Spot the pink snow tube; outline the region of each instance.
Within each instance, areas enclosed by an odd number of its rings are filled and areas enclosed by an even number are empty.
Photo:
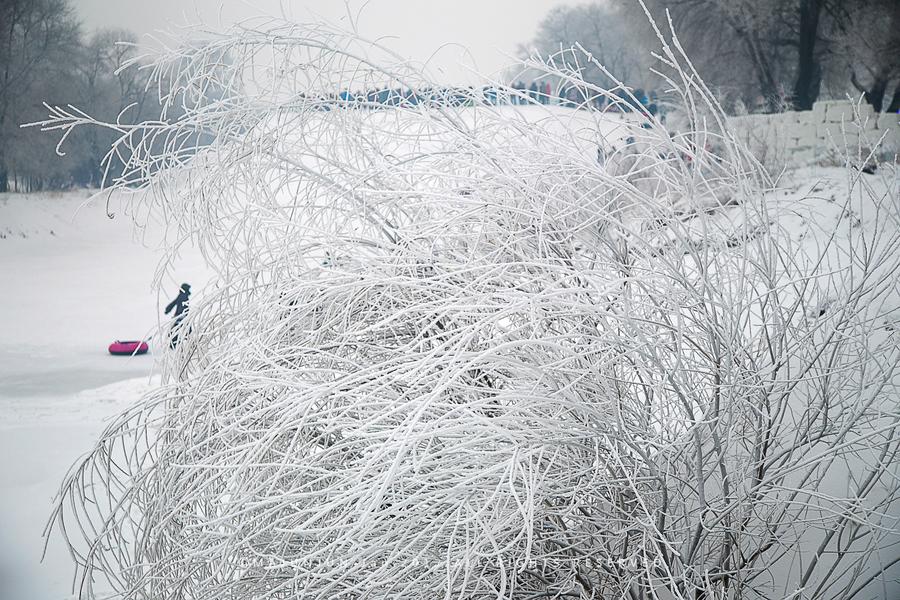
[[[111,344],[108,349],[110,354],[115,355],[139,355],[147,353],[150,348],[146,342],[137,340],[129,341],[121,341],[117,340]]]

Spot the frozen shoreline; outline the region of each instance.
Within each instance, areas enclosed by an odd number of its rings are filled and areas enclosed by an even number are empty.
[[[44,541],[42,535],[57,491],[71,464],[91,448],[111,417],[135,402],[154,384],[154,355],[115,358],[107,353],[107,345],[116,338],[147,336],[159,324],[165,299],[157,297],[150,287],[162,251],[134,240],[132,220],[119,208],[117,218],[109,219],[102,202],[96,201],[82,207],[90,192],[81,191],[62,194],[30,195],[0,194],[0,275],[5,291],[0,296],[0,511],[0,598],[23,600],[58,600],[72,597],[74,566],[58,533],[52,535],[45,560],[40,562]],[[179,263],[178,277],[201,284],[208,276],[199,255],[187,255]],[[176,281],[163,287],[177,291]]]
[[[155,382],[145,375],[73,394],[39,395],[15,397],[0,395],[0,457],[0,481],[4,482],[0,502],[0,597],[22,600],[45,600],[69,598],[74,568],[58,531],[51,536],[46,556],[41,563],[44,542],[42,532],[50,514],[54,497],[67,470],[77,459],[91,448],[111,417],[139,399]]]

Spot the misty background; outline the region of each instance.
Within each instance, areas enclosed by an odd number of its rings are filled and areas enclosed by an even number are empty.
[[[1,0],[0,17],[0,192],[95,187],[116,171],[116,161],[100,165],[116,132],[99,130],[80,131],[68,138],[57,156],[58,137],[19,125],[46,118],[44,103],[74,106],[95,118],[129,123],[159,116],[159,90],[148,86],[150,69],[122,68],[131,61],[144,65],[141,47],[174,42],[166,33],[190,27],[216,31],[266,16],[296,20],[328,20],[382,43],[430,71],[434,79],[449,86],[477,86],[485,81],[479,74],[504,83],[532,83],[528,72],[515,67],[516,58],[538,57],[568,63],[572,45],[581,45],[609,70],[609,74],[587,64],[582,72],[586,80],[610,87],[617,81],[665,101],[665,84],[655,75],[653,51],[660,43],[644,9],[660,24],[666,23],[668,11],[677,34],[697,69],[730,114],[807,110],[819,99],[861,98],[879,112],[900,111],[900,1],[891,0],[648,0],[643,6],[635,0],[569,3],[553,1],[462,0],[446,3],[385,0],[346,3],[324,0],[297,2],[270,0],[221,2],[214,0],[144,2],[140,0]],[[177,110],[165,118],[178,119]]]

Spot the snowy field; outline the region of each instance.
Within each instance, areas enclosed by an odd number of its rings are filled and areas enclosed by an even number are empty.
[[[160,256],[152,230],[143,242],[135,240],[130,219],[121,213],[109,220],[103,200],[84,205],[87,192],[58,195],[0,195],[0,276],[5,286],[0,301],[0,457],[0,599],[55,600],[71,597],[72,563],[58,538],[51,539],[47,556],[41,564],[42,532],[58,485],[75,458],[89,449],[109,417],[133,402],[153,384],[155,343],[149,355],[131,358],[111,357],[105,347],[112,339],[147,336],[157,326],[167,299],[151,292],[151,284]],[[804,170],[783,179],[771,202],[795,207],[795,222],[787,224],[800,242],[809,230],[839,225],[838,232],[875,225],[866,216],[864,206],[846,205],[846,173],[839,169]],[[196,252],[180,258],[175,276],[164,280],[164,290],[174,293],[180,280],[191,281],[198,290],[208,274]],[[870,179],[877,185],[890,184],[890,175]]]
[[[55,496],[68,468],[91,448],[111,417],[136,401],[154,384],[154,359],[162,351],[154,339],[148,356],[111,357],[106,350],[112,340],[146,338],[164,323],[163,307],[174,297],[181,282],[191,282],[196,300],[211,275],[198,251],[181,256],[163,279],[163,297],[153,291],[153,281],[162,256],[162,228],[151,224],[137,236],[127,202],[83,192],[37,194],[0,194],[0,315],[0,548],[0,600],[56,600],[72,598],[73,563],[57,531],[51,538],[43,562],[44,532]],[[620,126],[626,115],[607,116],[599,125],[580,111],[538,106],[499,109],[506,115],[533,122],[562,135],[575,135],[588,149],[597,131],[619,144],[627,131]]]
[[[43,533],[55,493],[70,465],[90,449],[110,417],[138,400],[154,384],[155,358],[161,353],[158,336],[152,342],[149,356],[111,357],[105,347],[115,339],[146,338],[164,324],[162,310],[183,280],[191,283],[196,294],[201,294],[210,274],[198,252],[189,252],[177,259],[172,270],[162,277],[162,295],[157,295],[152,285],[161,256],[160,241],[164,232],[152,226],[137,240],[128,212],[115,199],[108,207],[104,196],[90,201],[88,192],[32,195],[0,195],[0,278],[4,283],[0,301],[0,542],[0,600],[59,600],[71,597],[73,565],[56,531],[42,563]],[[896,224],[880,223],[858,190],[851,195],[845,169],[815,168],[784,175],[769,197],[774,213],[782,215],[780,225],[792,233],[795,248],[813,253],[824,232],[835,231],[837,238],[846,239],[852,232]],[[897,192],[897,173],[882,169],[876,176],[860,175],[878,196]],[[880,335],[895,329],[898,299],[894,293],[878,311]],[[615,141],[617,124],[611,120],[603,133]]]
[[[50,512],[51,502],[65,473],[77,457],[89,449],[109,417],[137,399],[153,382],[155,344],[148,355],[133,357],[111,357],[105,349],[112,340],[147,336],[157,325],[168,298],[157,297],[150,287],[161,253],[154,247],[160,233],[151,231],[144,242],[134,240],[131,221],[114,202],[110,210],[118,210],[114,219],[107,218],[105,198],[83,205],[90,195],[86,192],[32,195],[0,195],[0,314],[0,520],[0,597],[4,600],[56,600],[70,597],[72,570],[70,560],[59,539],[52,540],[44,564],[40,564],[43,528]],[[177,264],[177,281],[169,279],[163,287],[174,295],[181,280],[191,282],[198,291],[207,277],[199,255],[185,255]]]

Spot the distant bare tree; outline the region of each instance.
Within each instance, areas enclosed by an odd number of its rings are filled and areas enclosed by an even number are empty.
[[[79,42],[79,28],[69,0],[4,0],[0,5],[0,193],[9,189],[9,176],[10,142],[15,139],[14,130],[22,122],[18,117],[25,108],[23,102],[38,81],[66,63]]]
[[[795,3],[778,0],[761,0],[755,3],[748,0],[647,0],[646,5],[657,20],[666,19],[666,10],[670,12],[678,37],[707,83],[732,91],[746,102],[753,104],[761,96],[768,111],[780,110],[788,93],[786,82],[790,79],[789,64],[790,45],[797,41],[785,31]],[[634,0],[619,0],[620,4],[638,18],[643,16],[643,8]]]
[[[114,121],[121,117],[131,121],[139,119],[148,95],[146,88],[147,78],[142,70],[135,68],[123,68],[135,55],[135,36],[131,31],[120,29],[103,29],[94,33],[82,48],[78,63],[79,103],[88,108],[93,116]],[[104,167],[101,163],[114,137],[113,132],[99,128],[89,128],[81,132],[85,142],[86,150],[77,174],[80,183],[92,186],[99,185],[103,175]],[[121,115],[124,110],[128,115]]]
[[[855,88],[866,93],[866,99],[879,110],[887,88],[898,68],[898,43],[900,20],[894,13],[900,11],[900,4],[895,0],[646,0],[645,5],[656,19],[665,19],[666,10],[670,13],[679,39],[708,84],[734,91],[746,101],[762,95],[767,111],[777,111],[789,104],[794,110],[809,110],[819,96],[824,74],[835,60],[851,65],[850,71],[840,70],[845,83],[852,77]],[[631,17],[629,22],[638,27],[645,9],[635,0],[617,0],[617,4]]]
[[[851,82],[856,91],[863,93],[866,101],[877,111],[897,112],[900,108],[900,3],[896,0],[870,0],[856,3],[856,9],[848,13],[846,25],[837,35],[836,49],[849,71]]]
[[[80,133],[68,141],[63,156],[58,156],[55,142],[37,134],[31,128],[23,129],[18,124],[34,121],[45,108],[42,103],[45,99],[52,98],[64,102],[78,102],[78,96],[75,91],[78,81],[76,72],[77,56],[73,56],[68,60],[33,82],[24,94],[16,95],[11,103],[10,118],[3,136],[3,145],[9,149],[4,164],[8,172],[8,191],[31,192],[46,189],[60,189],[70,187],[86,152],[85,136]]]
[[[571,62],[581,58],[577,65],[569,65],[579,69],[584,80],[606,87],[612,84],[610,77],[593,62],[584,60],[584,53],[567,51],[577,44],[618,80],[639,86],[646,85],[649,73],[647,67],[651,60],[650,53],[633,43],[632,29],[626,21],[624,14],[615,7],[592,3],[574,6],[558,6],[551,10],[539,25],[537,34],[529,47],[523,49],[526,54],[536,53],[542,57],[555,56],[557,61]]]

